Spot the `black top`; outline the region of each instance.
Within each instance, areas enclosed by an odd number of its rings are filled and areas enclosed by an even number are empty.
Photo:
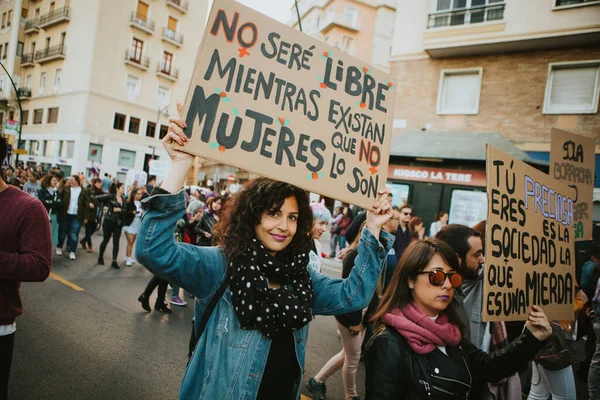
[[[283,330],[278,332],[272,341],[266,365],[258,393],[257,400],[270,400],[274,399],[283,400],[295,400],[300,380],[300,369],[297,358],[293,333],[291,331]]]
[[[404,232],[401,227],[398,227],[398,230],[396,234],[396,240],[394,246],[395,251],[397,259],[400,260],[404,252],[412,241],[412,230],[407,226]]]
[[[363,222],[365,222],[367,213],[368,212],[364,211],[357,214],[357,215],[353,220],[349,227],[346,229],[345,236],[349,244],[352,244],[360,232],[360,228]]]
[[[341,324],[347,328],[351,326],[356,326],[361,324],[362,318],[362,310],[359,310],[349,313],[335,316],[336,320]],[[358,254],[357,249],[350,249],[346,254],[343,260],[343,264],[342,277],[344,279],[348,278],[354,266],[355,260]]]

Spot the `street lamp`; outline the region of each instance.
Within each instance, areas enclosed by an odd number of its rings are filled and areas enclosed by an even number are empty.
[[[164,112],[168,110],[169,105],[168,104],[162,107],[159,104],[157,115],[155,133],[154,138],[154,142],[152,156],[152,160],[154,160],[155,156],[156,144],[157,138],[160,134],[160,117]],[[167,115],[166,112],[165,115]]]
[[[16,94],[16,97],[19,108],[19,122],[18,131],[17,148],[19,148],[21,141],[22,119],[22,108],[21,101],[18,90],[11,76],[8,72],[4,65],[0,61],[0,65],[5,72],[11,82]],[[19,153],[17,153],[16,156],[15,165],[18,165],[19,159]]]

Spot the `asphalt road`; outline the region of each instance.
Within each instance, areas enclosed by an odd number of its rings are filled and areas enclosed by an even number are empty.
[[[53,259],[53,277],[42,283],[26,283],[21,286],[25,312],[17,320],[16,344],[10,383],[10,399],[176,399],[187,360],[187,349],[194,303],[186,294],[187,307],[172,307],[173,313],[168,315],[157,312],[145,313],[136,299],[152,276],[144,267],[138,264],[118,270],[96,264],[97,253],[89,254],[79,247],[76,261],[69,260],[66,253]],[[306,363],[305,381],[316,373],[341,347],[333,317],[319,317],[311,324]],[[336,373],[328,383],[328,399],[344,399],[341,373]],[[339,278],[341,272],[341,262],[325,260],[323,272]],[[364,369],[361,364],[358,380],[360,392],[364,396]],[[124,257],[125,241],[122,237],[120,260]],[[105,260],[109,259],[112,249],[110,244],[106,250]],[[95,247],[99,247],[100,235],[95,235],[94,240]]]

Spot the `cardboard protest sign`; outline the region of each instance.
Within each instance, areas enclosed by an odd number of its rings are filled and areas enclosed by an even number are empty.
[[[302,188],[366,208],[371,208],[379,190],[385,187],[392,131],[395,89],[388,75],[326,44],[236,2],[230,1],[215,1],[208,20],[207,29],[200,47],[183,111],[187,126],[185,133],[191,140],[186,143],[184,151],[264,176],[294,184]]]
[[[592,240],[593,220],[593,200],[595,160],[595,140],[590,138],[554,128],[551,128],[550,176],[569,185],[576,190],[574,209],[574,221],[575,241]]]
[[[487,149],[487,181],[488,207],[485,250],[484,293],[482,309],[482,321],[495,321],[526,320],[531,305],[535,304],[543,308],[549,319],[573,319],[573,308],[575,280],[575,260],[573,222],[574,214],[574,190],[538,170],[489,145]]]

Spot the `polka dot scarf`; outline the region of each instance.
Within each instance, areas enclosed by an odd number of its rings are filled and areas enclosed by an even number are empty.
[[[278,331],[282,330],[295,331],[300,329],[312,320],[312,285],[307,268],[309,258],[307,253],[297,254],[287,260],[280,260],[269,254],[261,243],[255,239],[251,245],[244,254],[234,257],[231,261],[230,287],[232,294],[232,301],[238,319],[242,328],[248,330],[259,329],[266,338],[273,338]],[[282,288],[276,289],[269,289],[269,281],[280,283]]]

